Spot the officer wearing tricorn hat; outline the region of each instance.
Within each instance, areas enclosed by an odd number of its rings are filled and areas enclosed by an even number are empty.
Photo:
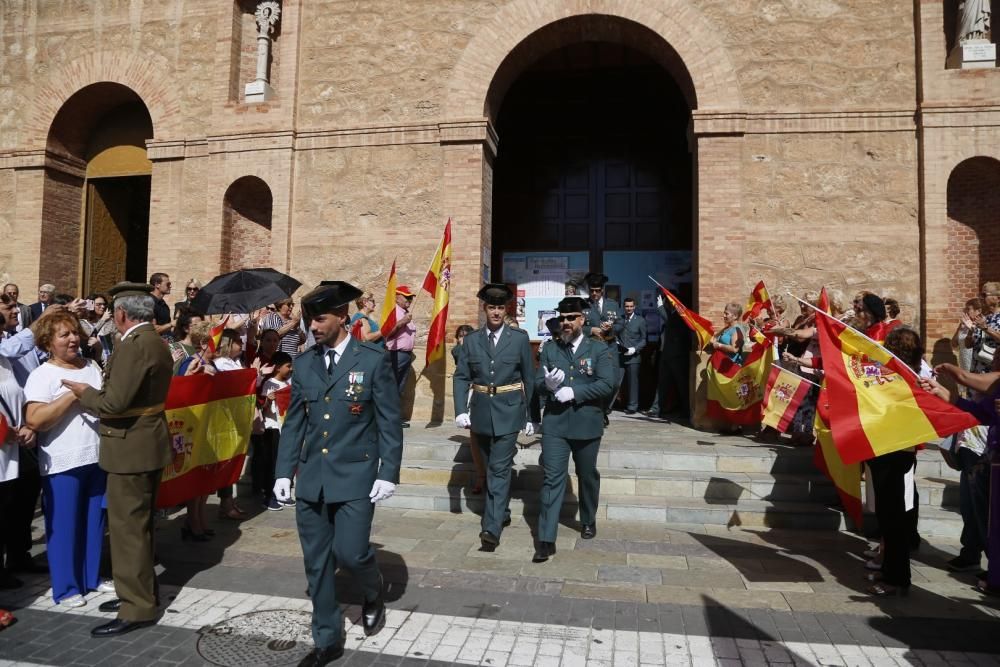
[[[505,284],[485,284],[477,295],[484,303],[486,326],[465,336],[453,379],[456,425],[461,428],[470,428],[476,435],[474,446],[479,447],[487,468],[487,494],[480,535],[482,550],[493,551],[499,543],[502,528],[510,522],[509,504],[511,469],[516,448],[517,433],[523,429],[528,436],[534,433],[533,425],[527,418],[533,392],[534,366],[528,336],[524,331],[503,325],[506,306],[514,298],[511,291]]]
[[[585,334],[583,321],[587,304],[582,298],[570,296],[561,300],[557,306],[560,336],[542,349],[535,384],[544,404],[544,415],[542,419],[542,443],[544,476],[536,548],[533,562],[544,562],[555,553],[555,543],[560,513],[566,487],[569,458],[572,454],[579,483],[579,509],[583,540],[596,537],[596,515],[600,486],[600,476],[597,469],[597,457],[603,432],[603,406],[614,390],[612,361],[604,343]]]
[[[604,288],[609,279],[605,274],[592,272],[587,274],[584,278],[590,297],[583,327],[584,333],[604,342],[612,358],[615,391],[608,397],[605,407],[605,415],[611,412],[611,404],[622,379],[623,372],[618,362],[618,338],[624,329],[623,314],[619,304],[604,294]],[[609,423],[605,417],[604,424]]]
[[[298,470],[296,519],[313,606],[312,632],[315,648],[299,665],[318,666],[333,661],[343,654],[343,622],[335,591],[335,572],[339,566],[351,571],[363,592],[362,623],[366,636],[378,632],[384,620],[383,583],[369,539],[375,503],[391,496],[399,479],[402,445],[398,392],[388,355],[380,347],[350,338],[347,327],[349,306],[363,291],[345,282],[332,280],[308,293],[301,301],[303,311],[310,319],[315,346],[295,359],[291,390],[291,399],[281,431],[274,492],[279,501],[290,498],[291,476]]]

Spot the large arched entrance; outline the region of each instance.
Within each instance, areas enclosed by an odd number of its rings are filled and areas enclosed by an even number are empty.
[[[146,140],[153,138],[153,125],[148,110],[137,94],[126,86],[103,81],[81,89],[66,101],[53,120],[46,145],[47,159],[43,203],[41,277],[68,292],[87,293],[105,289],[122,280],[146,281],[147,275],[150,189],[152,166],[146,154]]]

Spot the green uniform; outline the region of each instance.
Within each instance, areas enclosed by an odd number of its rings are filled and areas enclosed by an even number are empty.
[[[534,389],[532,382],[534,367],[528,335],[522,330],[503,325],[495,344],[490,342],[489,331],[486,327],[466,335],[462,345],[453,379],[453,391],[456,415],[468,412],[471,422],[471,429],[476,435],[475,442],[487,463],[487,495],[481,529],[499,537],[503,523],[509,516],[510,480],[517,435],[525,426]],[[521,384],[522,388],[490,393],[498,387],[503,388]]]
[[[543,348],[534,388],[543,396],[544,412],[542,419],[542,460],[544,475],[538,531],[538,540],[544,542],[555,542],[560,512],[566,490],[569,456],[573,457],[579,484],[580,521],[585,525],[595,523],[600,487],[600,478],[596,462],[603,430],[603,406],[614,391],[611,355],[603,342],[584,336],[574,354],[571,346],[558,341],[549,342]],[[559,403],[544,382],[545,370],[561,369],[565,375],[562,386],[573,388],[574,399],[566,403]]]
[[[619,338],[621,344],[619,361],[624,371],[628,397],[627,410],[638,411],[639,376],[641,357],[641,352],[646,345],[647,329],[645,318],[636,312],[630,318],[622,317],[622,331]],[[628,348],[634,348],[634,354],[626,355]]]
[[[117,617],[127,621],[150,621],[156,618],[156,579],[154,569],[154,530],[153,513],[162,470],[171,460],[170,436],[164,413],[164,404],[169,388],[173,367],[170,352],[150,323],[143,323],[130,331],[117,343],[105,369],[103,389],[86,388],[80,399],[81,406],[100,415],[100,441],[99,464],[108,474],[107,499],[113,580],[121,606]]]
[[[624,329],[623,314],[618,302],[604,297],[598,308],[592,301],[586,301],[589,308],[584,314],[585,319],[583,327],[584,334],[589,337],[591,328],[600,326],[604,322],[614,318],[608,341],[593,337],[596,342],[606,345],[611,357],[614,391],[606,399],[604,408],[606,413],[610,411],[611,405],[622,379],[623,371],[619,363],[618,354],[618,338]]]
[[[312,633],[316,647],[342,646],[343,623],[335,588],[335,572],[340,565],[352,571],[368,601],[374,599],[381,590],[381,580],[370,539],[374,507],[368,496],[376,479],[398,484],[402,449],[399,396],[388,355],[378,346],[351,339],[329,372],[323,346],[317,345],[294,360],[290,403],[281,432],[275,478],[291,478],[296,471],[297,524],[313,606]]]

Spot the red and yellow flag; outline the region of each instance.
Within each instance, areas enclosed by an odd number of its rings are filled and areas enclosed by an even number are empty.
[[[851,518],[858,529],[863,526],[862,510],[863,506],[861,492],[861,467],[860,463],[844,464],[833,442],[828,422],[829,416],[829,399],[825,388],[820,391],[814,423],[814,429],[817,439],[817,444],[814,449],[814,464],[834,485],[845,511]]]
[[[744,321],[758,317],[764,308],[773,313],[773,308],[771,299],[763,281],[759,281],[752,291],[741,319]]]
[[[777,365],[772,365],[763,397],[763,408],[762,423],[773,428],[782,433],[786,433],[789,428],[798,408],[806,397],[812,385],[809,381],[794,373]]]
[[[210,351],[214,354],[218,349],[222,335],[226,327],[230,315],[226,315],[224,319],[217,325],[211,328],[207,345]]]
[[[394,259],[390,272],[380,314],[380,329],[383,337],[387,337],[392,331],[396,324],[396,291],[397,287],[396,264]]]
[[[668,290],[661,285],[658,285],[665,297],[675,309],[685,323],[697,336],[699,345],[699,350],[705,348],[709,343],[714,335],[714,329],[710,321],[695,312],[690,310],[674,295]]]
[[[368,323],[366,317],[359,317],[350,328],[350,335],[357,340],[364,340],[363,335],[364,326]]]
[[[449,218],[445,227],[443,237],[438,247],[430,267],[422,285],[422,289],[430,294],[434,299],[427,342],[426,365],[444,357],[447,332],[447,321],[451,272],[451,258],[452,254],[451,233],[451,219]]]
[[[827,314],[817,311],[816,321],[830,406],[830,424],[832,440],[844,463],[851,464],[941,438],[972,427],[978,423],[973,416],[932,395],[918,386],[915,373],[883,347],[857,331]]]
[[[281,423],[283,423],[286,414],[290,405],[291,399],[291,383],[285,387],[274,392],[273,400],[276,409],[275,411]]]
[[[707,393],[708,400],[706,414],[710,418],[734,424],[750,425],[760,423],[762,416],[762,403],[765,385],[774,357],[774,346],[770,344],[756,345],[746,358],[742,366],[732,360],[723,352],[716,350],[710,359],[707,369],[708,380]]]
[[[165,406],[174,460],[164,469],[156,504],[160,508],[176,506],[196,497],[212,493],[219,488],[237,482],[243,468],[254,420],[256,369],[234,371],[172,378]]]

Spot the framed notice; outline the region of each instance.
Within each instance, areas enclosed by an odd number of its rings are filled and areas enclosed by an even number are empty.
[[[551,337],[544,323],[554,315],[557,303],[566,295],[566,283],[572,280],[579,283],[589,270],[589,252],[510,252],[502,254],[502,282],[516,286],[516,316],[520,327],[526,331],[532,341],[539,341]]]

